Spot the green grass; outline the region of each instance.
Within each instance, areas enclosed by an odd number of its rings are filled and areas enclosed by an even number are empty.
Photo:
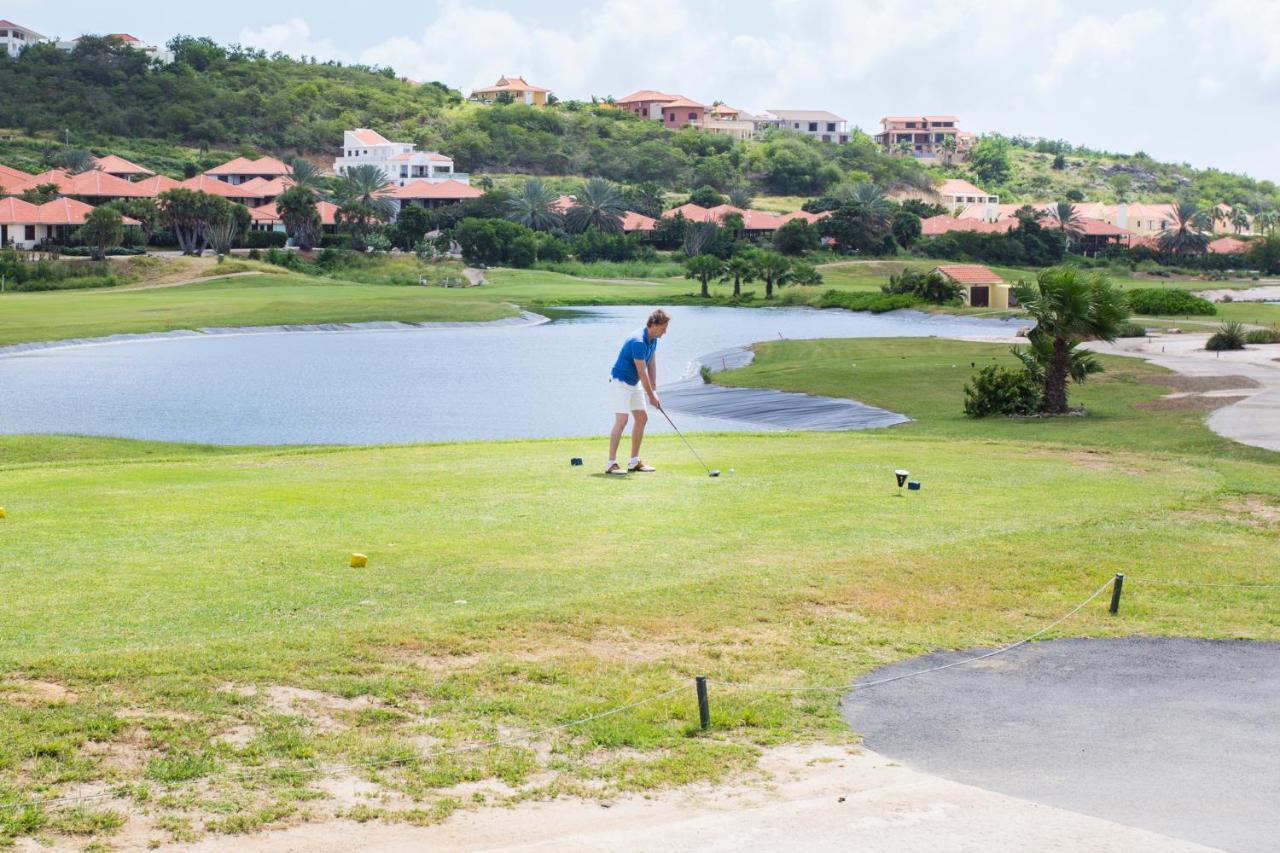
[[[418,801],[414,809],[365,815],[410,821],[437,819],[459,805],[453,785],[501,778],[519,799],[565,792],[591,796],[734,776],[752,765],[758,748],[795,739],[845,737],[833,695],[713,690],[713,734],[697,735],[692,675],[788,685],[845,683],[879,665],[930,650],[1009,642],[1059,616],[1118,570],[1132,578],[1122,616],[1109,618],[1101,601],[1056,632],[1060,635],[1162,634],[1280,639],[1275,593],[1146,585],[1143,580],[1274,581],[1275,506],[1280,499],[1280,456],[1227,443],[1204,428],[1201,413],[1133,408],[1160,396],[1162,371],[1137,361],[1107,359],[1108,371],[1074,393],[1089,418],[968,421],[958,414],[969,362],[1009,358],[1002,347],[929,340],[776,342],[761,346],[759,363],[721,380],[851,396],[911,414],[915,424],[863,434],[700,435],[699,450],[727,475],[709,480],[676,440],[656,436],[647,447],[661,474],[618,481],[591,474],[603,451],[601,438],[345,449],[207,448],[114,440],[0,436],[0,559],[7,590],[0,610],[0,804],[70,792],[77,784],[115,785],[175,838],[277,825],[303,808],[315,817],[332,812],[305,768],[332,762],[400,762],[353,773]],[[679,694],[557,735],[422,763],[416,755],[564,722],[684,684]],[[47,829],[51,814],[20,808],[0,816],[0,837]],[[925,490],[898,498],[891,471],[907,466]],[[367,569],[347,568],[351,551],[369,554]],[[290,706],[283,687],[312,691]],[[75,822],[107,833],[112,819]],[[576,454],[592,461],[586,470],[566,464]]]

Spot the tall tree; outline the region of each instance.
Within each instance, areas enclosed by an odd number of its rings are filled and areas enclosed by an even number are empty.
[[[239,236],[247,231],[251,222],[250,214],[245,206],[218,198],[219,204],[214,204],[205,230],[207,242],[212,250],[220,255],[227,254],[235,244]]]
[[[1091,339],[1114,341],[1128,315],[1123,294],[1102,274],[1086,274],[1076,268],[1060,266],[1040,270],[1034,285],[1021,281],[1015,289],[1018,300],[1036,324],[1029,336],[1033,346],[1051,349],[1044,366],[1044,388],[1043,411],[1048,414],[1065,414],[1068,410],[1067,382],[1071,371],[1071,354],[1074,344]]]
[[[709,281],[714,278],[718,278],[723,272],[724,262],[714,255],[706,254],[699,254],[688,258],[685,262],[685,278],[699,280],[701,287],[700,295],[705,298],[710,296],[709,289]]]
[[[172,230],[184,255],[200,255],[208,244],[208,230],[210,225],[218,216],[222,206],[232,204],[219,197],[183,188],[176,188],[160,193],[156,201],[160,212],[159,222],[161,226]]]
[[[556,194],[539,179],[529,179],[509,201],[507,219],[537,231],[548,231],[561,225],[564,217],[555,209]]]
[[[1075,205],[1067,200],[1055,204],[1051,213],[1054,224],[1063,232],[1065,248],[1069,250],[1072,245],[1077,242],[1083,233],[1084,225]]]
[[[301,157],[289,158],[290,173],[286,181],[292,186],[309,188],[319,197],[322,197],[325,184],[325,180],[322,172],[314,163]]]
[[[338,205],[337,220],[346,225],[351,235],[353,247],[362,251],[367,245],[367,240],[375,225],[390,221],[396,213],[396,202],[387,195],[387,185],[384,173],[379,167],[371,164],[363,164],[349,169],[336,186],[334,196]]]
[[[756,278],[765,282],[765,299],[772,299],[775,285],[780,287],[786,283],[792,267],[792,261],[778,252],[764,249],[754,249],[748,255],[753,265]]]
[[[116,210],[123,216],[137,220],[144,237],[144,243],[149,245],[158,223],[160,214],[155,200],[148,198],[123,198],[114,200],[102,206],[110,207]]]
[[[94,209],[85,217],[85,222],[77,231],[76,237],[91,249],[92,259],[97,260],[104,260],[107,249],[118,247],[123,239],[124,229],[121,214],[116,210],[105,205]]]
[[[580,233],[593,227],[603,233],[620,233],[623,229],[623,219],[626,213],[625,205],[621,195],[615,186],[602,178],[591,178],[580,187],[574,202],[564,217],[566,229],[573,233]]]
[[[276,200],[276,208],[288,236],[300,250],[308,251],[320,244],[322,229],[322,220],[317,205],[316,195],[312,188],[303,184],[295,184],[283,192]]]
[[[720,275],[721,281],[733,281],[733,295],[735,299],[740,298],[741,294],[741,283],[755,281],[756,270],[751,258],[743,253],[732,256],[725,264]]]
[[[1206,248],[1210,238],[1206,231],[1211,227],[1208,215],[1192,202],[1184,200],[1176,203],[1172,206],[1172,221],[1161,232],[1158,238],[1159,251],[1177,254],[1202,253]]]

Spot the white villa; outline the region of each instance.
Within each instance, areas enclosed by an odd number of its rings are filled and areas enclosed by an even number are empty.
[[[417,151],[414,144],[388,140],[377,132],[366,128],[344,131],[342,155],[334,160],[334,172],[341,176],[351,167],[369,164],[378,166],[384,173],[388,182],[402,188],[411,181],[422,180],[434,183],[452,180],[469,185],[469,175],[455,172],[452,158],[440,153]]]
[[[0,48],[7,52],[10,57],[17,57],[28,45],[49,40],[48,38],[28,28],[4,19],[0,19]]]
[[[772,108],[754,118],[759,130],[772,127],[806,135],[824,142],[847,143],[852,139],[847,120],[830,112],[819,110],[796,110]]]

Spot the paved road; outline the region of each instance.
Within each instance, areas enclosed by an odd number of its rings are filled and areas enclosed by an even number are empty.
[[[1230,851],[1280,851],[1280,644],[1164,638],[1128,638],[1109,640],[1071,639],[1027,645],[1000,657],[849,694],[842,711],[851,728],[864,733],[867,746],[914,769],[972,785]],[[973,655],[948,651],[882,669],[867,680],[914,670]]]

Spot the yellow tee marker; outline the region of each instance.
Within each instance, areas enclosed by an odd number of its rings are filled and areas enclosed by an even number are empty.
[[[357,568],[366,567],[368,559],[366,555],[361,553],[352,553],[350,556],[349,563],[350,567]]]

